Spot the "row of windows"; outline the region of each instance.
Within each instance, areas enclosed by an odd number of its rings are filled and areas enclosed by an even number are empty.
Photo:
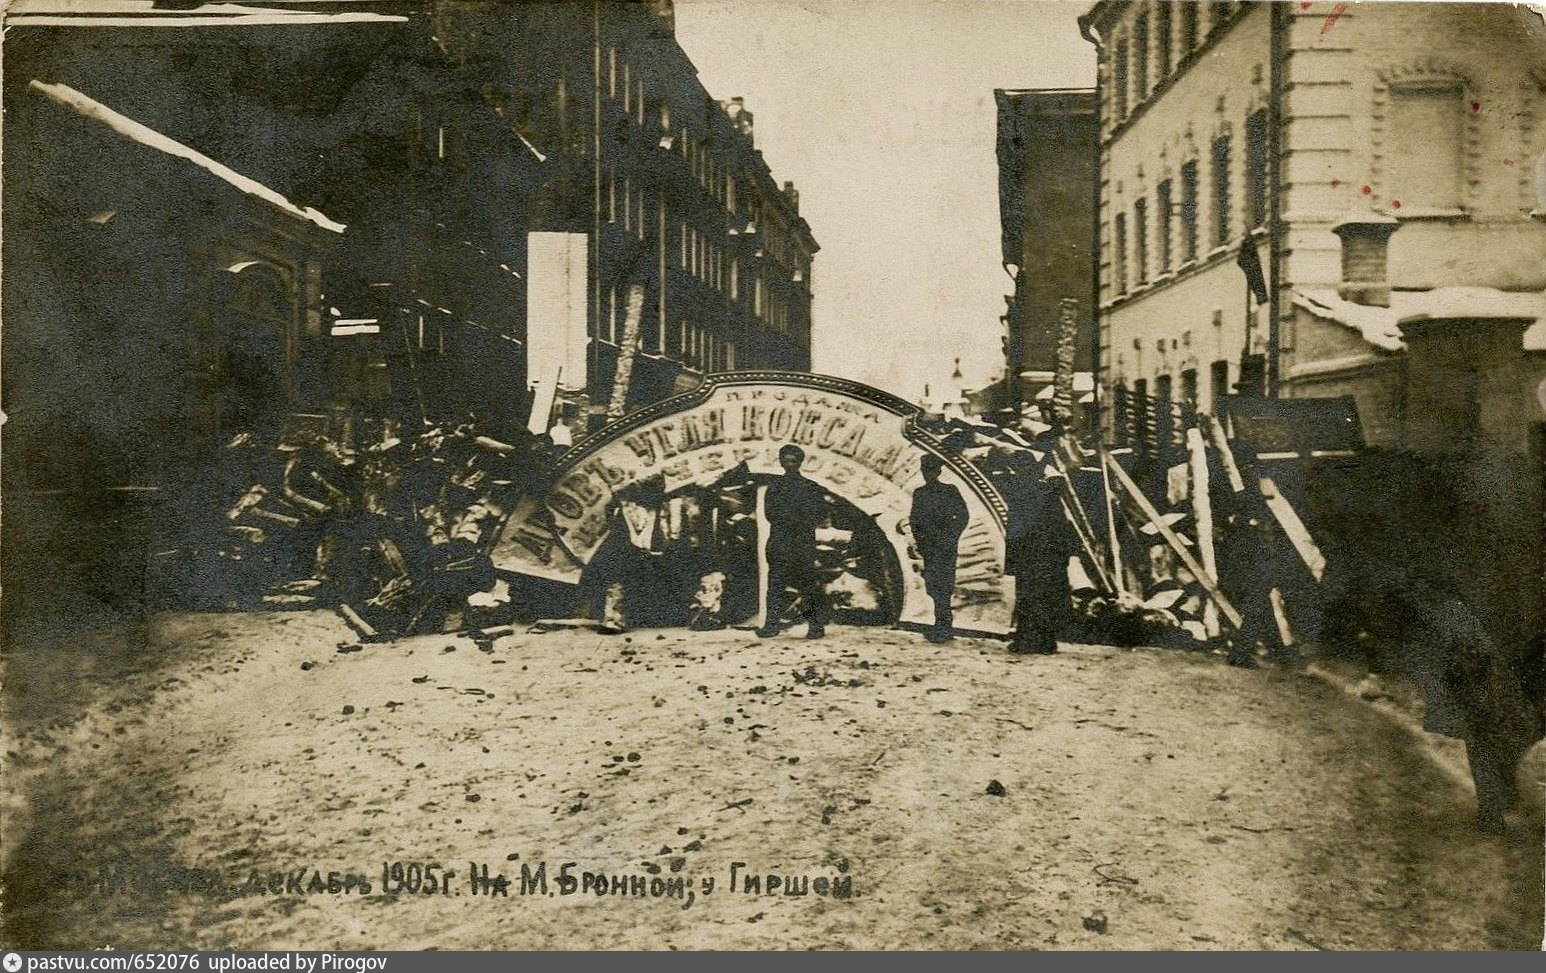
[[[694,277],[734,299],[739,299],[739,261],[732,259],[727,260],[724,252],[708,238],[684,222],[681,227],[680,242],[680,267]]]
[[[707,236],[685,222],[680,223],[679,246],[679,267],[736,301],[740,298],[740,277],[739,262],[726,256],[725,252]],[[618,179],[615,164],[609,173],[605,189],[605,207],[608,223],[621,225],[624,231],[642,240],[646,237],[647,228],[645,191],[634,187],[631,175],[625,174]],[[790,248],[786,242],[775,236],[768,241],[768,247],[776,254],[787,253]],[[792,278],[797,282],[805,281],[807,272],[803,266],[796,269]]]
[[[736,366],[736,346],[734,342],[727,342],[704,325],[682,317],[670,334],[656,326],[641,330],[640,339],[641,350],[674,358],[686,366],[707,372],[735,370]],[[626,290],[613,288],[609,293],[602,333],[602,339],[614,344],[621,344],[626,324]],[[652,316],[644,314],[645,320]]]
[[[1228,0],[1161,0],[1144,5],[1127,32],[1120,34],[1110,48],[1111,68],[1108,76],[1111,80],[1112,120],[1119,123],[1126,118],[1130,110],[1143,103],[1157,86],[1170,77],[1173,72],[1212,30],[1226,24],[1236,5]]]
[[[669,138],[668,146],[674,143],[699,185],[730,213],[737,213],[740,200],[747,202],[748,224],[762,226],[763,206],[747,193],[738,190],[736,177],[714,155],[706,142],[695,139],[694,134],[685,123],[673,128],[669,104],[663,99],[655,106],[662,135]],[[647,92],[643,77],[634,77],[631,64],[618,58],[616,48],[608,50],[608,96],[615,101],[620,100],[623,112],[640,126],[646,125]]]
[[[735,346],[734,342],[727,342],[700,324],[681,319],[678,323],[678,346],[683,364],[703,372],[729,371],[734,369]]]
[[[641,187],[637,192],[633,187],[631,174],[625,174],[619,184],[614,163],[608,175],[606,193],[607,218],[609,223],[622,223],[625,232],[633,233],[641,241],[645,236],[645,195]]]
[[[1128,292],[1130,282],[1140,286],[1149,282],[1151,270],[1163,275],[1175,271],[1178,260],[1182,266],[1199,260],[1200,235],[1199,160],[1192,159],[1181,166],[1178,179],[1168,177],[1157,184],[1152,204],[1146,196],[1133,202],[1131,213],[1117,212],[1113,219],[1114,291],[1119,294]],[[1264,226],[1267,218],[1267,180],[1266,113],[1263,109],[1247,117],[1245,128],[1245,196],[1242,209],[1245,230]],[[1231,136],[1225,133],[1211,143],[1209,244],[1214,248],[1230,246],[1235,226],[1232,219],[1231,182],[1233,149]],[[1130,281],[1129,260],[1133,271]]]
[[[1464,214],[1467,202],[1467,146],[1472,137],[1468,126],[1475,109],[1468,101],[1463,80],[1437,78],[1390,85],[1376,140],[1380,171],[1361,191],[1397,217]],[[1163,275],[1198,259],[1202,234],[1199,159],[1183,163],[1177,179],[1166,179],[1157,184],[1153,197],[1136,199],[1129,211],[1115,213],[1112,227],[1113,289],[1118,295],[1149,282],[1151,273]],[[1230,135],[1219,136],[1210,146],[1208,242],[1214,248],[1231,245],[1237,233],[1266,225],[1268,200],[1268,118],[1265,109],[1248,115],[1244,128],[1244,199],[1235,204],[1231,198],[1234,151]],[[1237,209],[1244,221],[1243,228],[1234,223]]]
[[[1161,374],[1156,376],[1152,393],[1153,399],[1158,402],[1178,404],[1194,410],[1199,406],[1199,374],[1197,368],[1187,368],[1179,372],[1179,389],[1172,374]],[[1230,380],[1230,362],[1222,359],[1210,363],[1210,394],[1212,401],[1216,403],[1220,397],[1232,394],[1228,384]],[[1130,398],[1124,394],[1118,399],[1129,408],[1137,407],[1149,399],[1151,393],[1149,379],[1143,378],[1132,382]],[[1125,393],[1128,388],[1126,380],[1117,382],[1117,389]]]
[[[623,110],[641,126],[645,124],[645,88],[643,76],[634,78],[631,64],[619,59],[615,48],[609,48],[608,57],[608,97],[618,101],[620,90]],[[661,109],[666,120],[662,128],[669,128],[669,116],[668,111],[663,104]]]

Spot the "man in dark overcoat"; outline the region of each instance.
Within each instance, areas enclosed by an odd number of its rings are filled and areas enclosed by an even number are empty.
[[[951,601],[954,590],[959,541],[968,523],[968,510],[956,486],[940,482],[943,461],[935,454],[924,454],[920,464],[925,483],[914,492],[909,521],[918,553],[922,560],[925,588],[934,606],[935,624],[926,637],[932,642],[941,643],[952,638],[953,616]]]
[[[763,626],[758,630],[759,637],[772,637],[780,631],[779,619],[791,605],[787,592],[792,589],[797,592],[808,627],[806,637],[812,639],[823,638],[828,612],[825,588],[817,570],[816,529],[827,516],[827,503],[823,490],[800,472],[805,456],[799,445],[787,444],[780,449],[779,462],[785,474],[770,481],[765,497],[764,513],[770,529],[765,550],[768,567],[767,612]]]

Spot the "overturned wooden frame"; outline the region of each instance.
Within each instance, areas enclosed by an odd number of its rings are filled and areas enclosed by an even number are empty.
[[[1233,628],[1238,629],[1242,626],[1243,619],[1239,612],[1219,587],[1217,581],[1198,561],[1164,519],[1125,470],[1110,455],[1103,452],[1102,459],[1121,488],[1133,501],[1166,542],[1203,586],[1226,620]]]

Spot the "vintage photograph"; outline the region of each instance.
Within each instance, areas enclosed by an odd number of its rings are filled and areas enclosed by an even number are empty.
[[[12,950],[1541,950],[1546,769],[1546,14],[1530,4],[1185,0],[12,0],[3,16],[0,250],[0,947]]]

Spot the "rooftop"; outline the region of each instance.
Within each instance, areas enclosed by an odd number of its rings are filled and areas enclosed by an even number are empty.
[[[1334,289],[1305,289],[1295,295],[1294,304],[1320,318],[1357,330],[1368,343],[1384,351],[1394,352],[1406,349],[1400,325],[1422,321],[1469,320],[1527,320],[1533,322],[1523,336],[1523,351],[1546,351],[1546,292],[1513,292],[1483,287],[1444,287],[1423,291],[1392,291],[1390,308],[1355,303],[1341,298]]]

